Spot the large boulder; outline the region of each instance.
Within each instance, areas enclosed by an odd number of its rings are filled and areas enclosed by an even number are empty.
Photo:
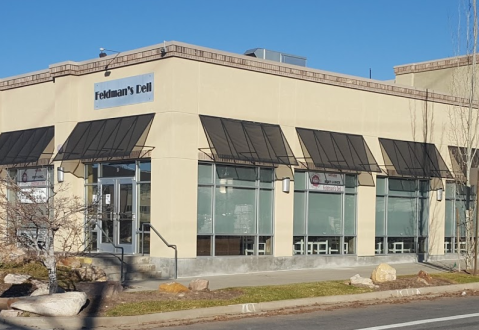
[[[21,315],[22,313],[22,311],[16,310],[7,310],[5,309],[0,311],[0,316],[6,318],[13,317],[17,317]]]
[[[382,283],[386,282],[395,281],[396,279],[396,270],[392,267],[389,265],[385,263],[381,263],[374,269],[372,273],[371,278],[374,283]]]
[[[23,297],[11,304],[11,308],[46,316],[73,316],[78,314],[87,301],[87,297],[85,293],[81,292],[69,292],[65,293],[60,293],[56,294],[31,297]]]
[[[33,297],[35,296],[48,295],[49,293],[48,285],[45,287],[39,288],[34,291],[29,295]],[[62,287],[58,286],[57,289],[56,293],[65,293],[65,291]]]
[[[49,294],[48,283],[33,279],[29,282],[34,286],[35,290],[30,294],[30,296],[34,296],[45,295]],[[65,291],[62,287],[58,286],[57,288],[57,292],[55,293],[64,293]]]
[[[159,291],[161,292],[172,293],[176,293],[189,292],[189,289],[185,286],[179,283],[175,282],[170,282],[162,284],[159,287]]]
[[[378,286],[373,283],[371,279],[367,278],[363,278],[358,274],[357,274],[350,278],[350,285],[359,285],[366,286],[370,288],[377,288]]]
[[[188,288],[192,291],[209,291],[209,282],[208,280],[200,279],[195,279],[190,282]]]
[[[7,274],[4,278],[4,283],[9,284],[20,284],[25,283],[29,278],[30,280],[31,276],[26,274]]]

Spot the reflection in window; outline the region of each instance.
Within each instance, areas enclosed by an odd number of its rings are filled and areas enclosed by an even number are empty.
[[[293,254],[316,255],[355,254],[356,240],[356,195],[357,177],[353,175],[305,172],[296,171],[294,175],[294,202],[293,239]]]
[[[463,184],[452,182],[446,182],[445,200],[446,206],[445,223],[445,232],[444,253],[466,253],[466,237],[468,236],[472,237],[474,233],[467,234],[468,230],[473,231],[473,225],[468,226],[466,219],[466,186]],[[471,200],[475,200],[476,193],[474,189],[471,194]],[[475,220],[475,210],[471,218]]]
[[[376,231],[375,248],[375,254],[422,253],[427,252],[427,245],[429,209],[429,203],[428,199],[429,191],[429,180],[405,179],[378,177],[376,185],[376,216],[375,227]]]
[[[199,163],[198,167],[197,228],[198,237],[197,242],[197,256],[214,255],[219,256],[244,255],[265,255],[272,254],[273,204],[274,171],[270,168],[246,167],[227,165],[205,164]]]
[[[135,175],[136,167],[136,163],[134,162],[124,162],[120,163],[102,163],[101,166],[101,177],[106,177],[104,178],[113,177],[134,177]]]

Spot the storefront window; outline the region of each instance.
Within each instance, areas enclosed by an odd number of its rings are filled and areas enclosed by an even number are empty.
[[[445,225],[445,232],[444,253],[455,253],[459,252],[464,253],[466,252],[466,240],[468,227],[466,220],[466,186],[463,184],[452,182],[446,182],[445,200],[446,204]],[[475,201],[475,191],[472,191],[470,199]],[[473,230],[473,226],[469,226],[469,230]],[[473,219],[475,219],[475,215],[473,215]],[[474,233],[470,233],[471,237]]]
[[[267,168],[234,166],[230,165],[206,164],[199,163],[198,168],[197,230],[198,235],[197,246],[197,256],[263,255],[272,254],[273,220],[273,198],[274,176],[273,169]]]
[[[425,180],[405,179],[378,177],[376,185],[376,225],[375,254],[398,253],[423,253],[427,252],[428,221],[429,200],[428,202],[429,190],[429,181]]]
[[[38,215],[44,215],[51,216],[51,210],[48,209],[48,205],[53,202],[53,167],[50,166],[46,167],[24,168],[8,169],[8,174],[11,179],[15,181],[20,191],[15,192],[9,191],[7,192],[9,200],[21,204],[29,204],[34,203],[36,204]],[[47,232],[45,225],[39,224],[33,220],[30,224],[26,225],[19,230],[19,235],[24,230],[30,237],[34,237],[40,242],[45,239]]]
[[[151,162],[147,161],[149,162],[139,162],[139,167],[140,177],[139,181],[151,181]]]
[[[85,167],[85,183],[88,184],[94,184],[98,182],[98,173],[99,165],[97,164],[86,164]]]
[[[110,163],[101,163],[101,177],[105,178],[114,177],[134,177],[136,172],[136,164],[133,160],[132,162]]]
[[[294,195],[293,254],[355,254],[356,220],[356,196],[357,176],[329,173],[295,172],[294,179],[295,190]]]

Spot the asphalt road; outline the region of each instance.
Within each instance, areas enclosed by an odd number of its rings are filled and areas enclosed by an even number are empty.
[[[337,330],[367,330],[400,329],[414,330],[425,329],[452,329],[459,330],[463,329],[472,330],[479,329],[479,297],[470,297],[466,296],[457,298],[444,298],[428,301],[416,301],[404,304],[388,304],[354,308],[343,308],[330,311],[322,311],[299,314],[262,317],[251,317],[228,321],[219,321],[170,327],[167,329],[174,330],[216,330],[220,329],[237,330],[291,330],[316,330],[320,329]],[[140,329],[157,329],[159,326],[151,325]]]

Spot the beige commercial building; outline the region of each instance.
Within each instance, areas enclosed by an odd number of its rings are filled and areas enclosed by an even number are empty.
[[[174,253],[150,228],[149,224],[170,244],[176,245],[178,253],[178,276],[304,268],[446,258],[460,248],[463,236],[456,218],[464,204],[461,195],[454,193],[455,177],[449,149],[459,146],[452,133],[451,115],[467,101],[440,89],[435,77],[419,78],[412,70],[399,72],[402,67],[396,67],[397,83],[391,83],[338,74],[256,57],[229,53],[177,42],[166,43],[85,61],[53,64],[45,70],[0,80],[0,164],[21,182],[39,189],[62,180],[69,184],[71,193],[84,197],[86,203],[99,203],[99,213],[93,218],[85,217],[85,247],[93,252],[119,252],[111,243],[131,254],[146,252],[167,277],[174,273]],[[418,81],[434,82],[433,88]]]

